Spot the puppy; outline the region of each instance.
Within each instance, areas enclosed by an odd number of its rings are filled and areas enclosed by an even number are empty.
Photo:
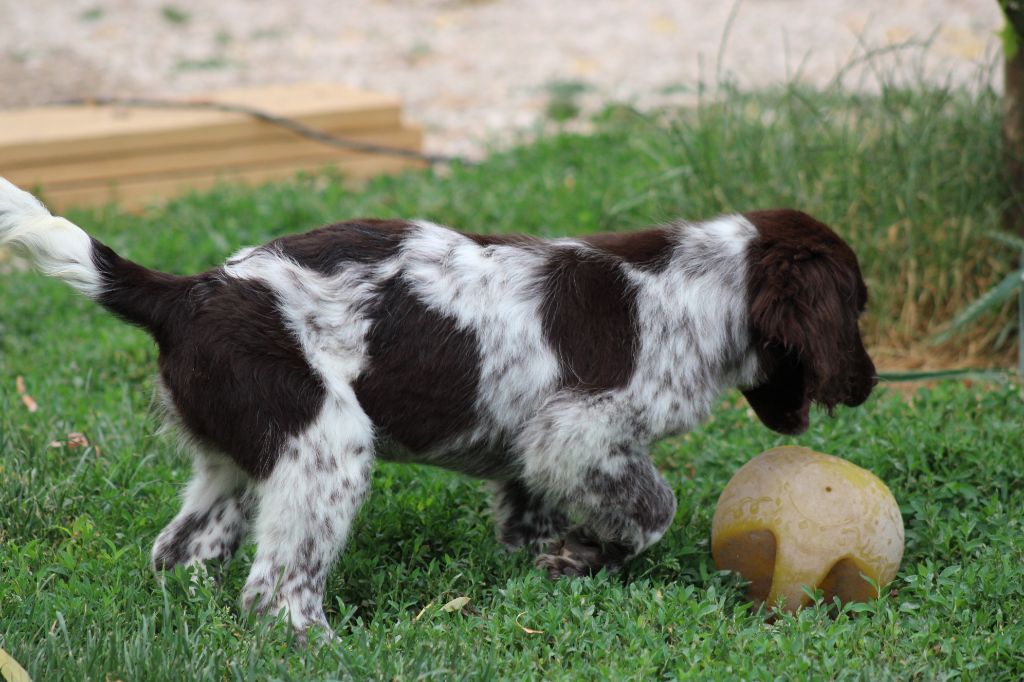
[[[159,349],[157,400],[195,458],[180,514],[158,535],[152,554],[155,569],[229,558],[250,531],[258,547],[242,597],[243,606],[264,613],[284,612],[301,636],[314,624],[329,630],[322,607],[325,579],[367,494],[375,458],[431,464],[492,481],[498,538],[512,547],[541,546],[536,562],[552,579],[617,568],[662,536],[676,512],[674,494],[647,458],[649,442],[693,428],[708,416],[722,391],[738,385],[765,426],[790,435],[807,429],[810,404],[859,406],[877,381],[857,327],[868,297],[854,252],[826,226],[798,210],[778,210],[729,215],[704,222],[680,222],[644,231],[560,239],[465,234],[424,221],[349,221],[242,250],[217,269],[190,277],[158,273],[126,260],[0,177],[0,242],[14,246],[47,275],[60,278],[119,317],[150,332]]]

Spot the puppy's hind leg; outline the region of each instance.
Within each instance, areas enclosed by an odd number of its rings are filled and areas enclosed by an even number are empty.
[[[186,489],[181,510],[159,535],[152,550],[152,565],[157,571],[171,568],[177,565],[195,565],[211,560],[227,561],[234,554],[244,537],[248,527],[243,498],[249,477],[225,456],[198,450],[193,461],[193,475]]]
[[[288,442],[268,477],[255,486],[258,508],[254,529],[257,552],[242,595],[243,608],[262,614],[285,613],[301,640],[305,641],[308,629],[315,624],[332,636],[323,608],[324,589],[329,570],[346,541],[352,521],[368,493],[373,460],[371,422],[357,405],[329,404],[306,431]]]

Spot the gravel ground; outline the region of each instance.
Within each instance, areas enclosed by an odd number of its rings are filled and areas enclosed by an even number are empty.
[[[794,79],[824,85],[864,50],[929,41],[929,48],[898,48],[873,64],[888,77],[978,84],[980,64],[996,64],[1001,18],[996,0],[752,0],[738,3],[701,0],[277,0],[0,0],[0,107],[14,107],[91,94],[157,96],[229,86],[328,79],[400,95],[411,118],[427,126],[430,151],[477,155],[487,143],[501,142],[509,133],[531,128],[542,119],[556,83],[570,83],[587,88],[579,98],[585,112],[612,98],[642,105],[692,101],[698,82],[715,83],[726,77],[748,87]],[[878,87],[872,71],[852,70],[844,81],[852,87]]]

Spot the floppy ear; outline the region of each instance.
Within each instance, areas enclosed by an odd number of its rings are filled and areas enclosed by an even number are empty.
[[[742,391],[748,402],[759,418],[767,427],[777,432],[789,435],[802,433],[808,428],[810,400],[807,394],[802,368],[795,354],[786,352],[782,347],[771,344],[759,350],[762,368],[767,380],[755,388],[747,389]]]
[[[808,413],[812,400],[830,408],[844,400],[846,386],[844,364],[847,360],[845,349],[853,350],[859,343],[856,322],[856,302],[843,300],[837,281],[847,274],[836,270],[836,266],[827,255],[828,245],[807,240],[787,244],[772,240],[764,240],[751,248],[749,279],[750,315],[752,339],[758,351],[764,382],[743,392],[765,426],[786,434],[802,433],[809,425]],[[851,330],[856,339],[849,338]]]
[[[809,316],[813,314],[808,310],[807,289],[800,281],[800,267],[775,249],[754,249],[761,252],[751,265],[750,290],[750,319],[752,338],[758,353],[763,380],[757,387],[744,391],[744,395],[762,422],[771,429],[784,434],[800,434],[808,428],[811,399],[808,362],[813,351],[808,348],[808,335],[804,327]]]

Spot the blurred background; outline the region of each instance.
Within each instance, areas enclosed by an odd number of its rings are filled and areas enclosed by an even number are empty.
[[[0,0],[0,107],[15,107],[86,95],[163,95],[204,91],[230,86],[313,81],[339,82],[401,97],[409,116],[425,126],[429,151],[479,155],[485,144],[500,141],[508,132],[532,128],[552,106],[556,116],[591,111],[609,100],[634,102],[642,108],[669,103],[691,104],[698,82],[715,85],[727,80],[746,88],[796,81],[823,87],[843,71],[846,86],[877,91],[879,71],[904,79],[977,84],[977,66],[998,51],[1001,16],[997,0],[750,0],[740,3],[706,0],[287,0]],[[853,63],[867,52],[879,53],[870,65]]]

